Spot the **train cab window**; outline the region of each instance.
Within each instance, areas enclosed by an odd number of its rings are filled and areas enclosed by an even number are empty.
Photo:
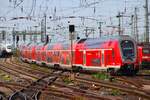
[[[126,60],[126,58],[131,58],[135,57],[135,53],[134,48],[135,50],[134,45],[134,43],[132,41],[128,40],[123,40],[121,43],[121,47],[123,56]]]

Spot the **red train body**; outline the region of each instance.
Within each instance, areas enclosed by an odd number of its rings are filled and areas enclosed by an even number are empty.
[[[28,51],[30,43],[26,44],[21,45],[19,49],[20,49],[20,51],[21,59],[25,61],[28,61],[28,57],[29,53]]]
[[[149,65],[150,67],[150,43],[140,43],[142,44],[138,44],[138,52],[140,53],[138,53],[140,64],[143,68],[150,68]]]
[[[118,36],[116,37],[96,38],[83,39],[77,40],[77,41],[73,43],[72,49],[71,51],[71,47],[70,43],[56,43],[54,44],[50,43],[46,45],[42,46],[37,46],[35,52],[36,60],[35,58],[36,63],[40,64],[44,64],[48,66],[52,66],[64,68],[70,68],[72,67],[77,69],[94,70],[116,70],[114,69],[121,71],[132,72],[134,73],[138,71],[139,67],[137,51],[137,47],[136,43],[133,39],[128,36]],[[24,52],[26,51],[23,49],[21,49],[22,54]],[[23,56],[20,58],[24,58],[24,56],[20,55]]]

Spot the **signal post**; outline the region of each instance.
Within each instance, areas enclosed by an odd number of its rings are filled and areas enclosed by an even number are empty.
[[[74,75],[73,71],[72,67],[73,69],[73,35],[75,34],[73,34],[75,30],[75,26],[73,25],[69,25],[69,32],[70,36],[69,34],[70,38],[69,36],[70,40],[71,52],[71,60],[70,58],[71,62],[70,66],[71,64],[71,69],[70,80],[74,80],[75,79],[75,75]]]

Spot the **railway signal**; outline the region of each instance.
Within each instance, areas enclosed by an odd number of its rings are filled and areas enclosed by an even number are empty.
[[[73,25],[69,25],[70,38],[71,46],[70,44],[71,48],[71,61],[70,64],[71,62],[71,67],[73,67],[73,34],[75,30],[75,26]],[[73,70],[71,70],[70,80],[74,80],[75,76],[74,75]]]

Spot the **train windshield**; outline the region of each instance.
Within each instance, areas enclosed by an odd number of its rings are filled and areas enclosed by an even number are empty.
[[[128,40],[123,40],[121,43],[121,47],[124,60],[125,59],[131,59],[135,57],[134,44],[132,41]]]

